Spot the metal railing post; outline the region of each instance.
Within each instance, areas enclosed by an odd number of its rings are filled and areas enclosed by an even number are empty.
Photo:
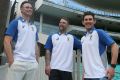
[[[76,66],[76,51],[74,51],[73,54],[73,70],[72,77],[73,75],[73,80],[76,80],[76,69],[75,71],[76,67],[75,64]]]
[[[82,73],[80,72],[83,72],[79,70],[81,70],[80,63],[81,65],[81,52],[78,48],[77,52],[76,56],[77,54],[77,80],[81,80],[81,77]]]

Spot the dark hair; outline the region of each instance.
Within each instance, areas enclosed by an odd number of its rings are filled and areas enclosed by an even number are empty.
[[[31,3],[32,2],[27,1],[23,1],[20,6],[20,8],[22,8],[24,4],[28,3],[32,5]],[[33,7],[34,6],[32,6],[32,7]]]
[[[69,25],[69,19],[67,17],[63,17],[59,20],[63,19],[67,21]]]
[[[84,17],[88,15],[91,15],[95,21],[95,14],[89,11],[86,12],[85,11],[82,17],[82,20],[84,20]]]

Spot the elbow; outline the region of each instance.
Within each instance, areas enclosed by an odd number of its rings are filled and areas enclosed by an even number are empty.
[[[4,46],[10,45],[11,44],[11,40],[7,37],[5,36],[4,40],[4,44],[3,42]]]
[[[115,43],[115,45],[117,49],[118,50],[119,50],[119,46]]]
[[[111,45],[113,46],[111,47],[117,47],[118,49],[118,45],[115,43]]]
[[[113,49],[117,51],[119,51],[119,47],[115,42],[112,46],[112,50]]]

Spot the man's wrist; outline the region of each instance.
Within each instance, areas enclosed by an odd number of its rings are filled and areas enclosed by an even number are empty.
[[[116,64],[111,64],[109,65],[113,68],[116,68]]]
[[[49,62],[48,64],[47,62],[46,66],[50,66]]]

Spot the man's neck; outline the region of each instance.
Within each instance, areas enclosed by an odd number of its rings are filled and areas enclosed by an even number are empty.
[[[65,31],[60,31],[61,34],[65,34],[67,32]]]
[[[89,31],[94,30],[94,27],[87,29],[87,32],[91,32]]]
[[[28,23],[30,21],[30,17],[28,16],[22,15],[22,16]]]

